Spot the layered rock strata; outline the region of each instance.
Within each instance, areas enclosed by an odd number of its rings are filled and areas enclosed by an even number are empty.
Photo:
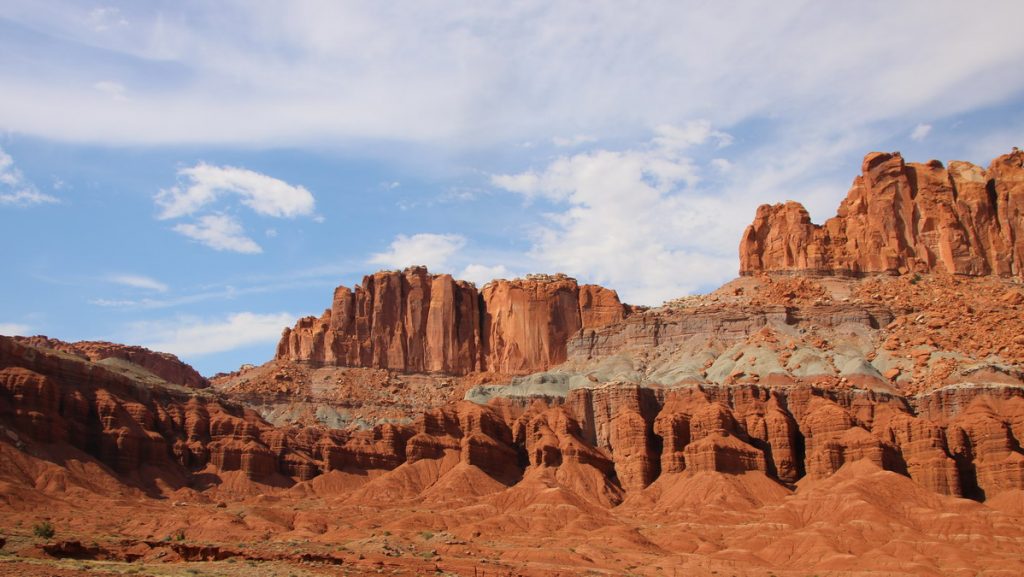
[[[1017,387],[954,387],[912,397],[860,390],[834,390],[810,386],[775,388],[751,385],[644,388],[627,383],[570,389],[561,403],[544,398],[545,413],[559,412],[576,444],[584,443],[588,450],[574,449],[570,453],[607,472],[626,493],[643,489],[663,474],[710,471],[735,474],[756,470],[784,484],[832,476],[847,464],[864,459],[881,468],[907,476],[936,493],[983,499],[1007,490],[1024,489],[1024,453],[1020,449],[1019,429],[1024,409],[1024,389]],[[522,412],[518,422],[529,422],[541,410],[531,397],[497,397],[488,402],[511,414]],[[548,448],[555,456],[532,459],[551,464],[563,460],[562,451]]]
[[[563,478],[598,487],[604,503],[615,504],[625,494],[642,490],[664,474],[711,471],[732,474],[755,471],[785,484],[832,475],[848,463],[863,460],[907,476],[937,493],[985,499],[1009,490],[1024,490],[1024,457],[1018,432],[1024,429],[1024,388],[1009,386],[954,386],[914,397],[854,389],[838,390],[804,385],[778,388],[753,385],[646,387],[614,383],[573,388],[564,397],[539,400],[498,397],[485,406],[466,401],[422,412],[408,425],[380,424],[369,430],[342,431],[315,427],[274,427],[252,412],[222,399],[215,393],[191,393],[145,384],[91,362],[0,338],[0,423],[7,431],[6,438],[30,440],[43,446],[71,446],[97,459],[128,481],[151,487],[154,476],[169,486],[186,486],[197,473],[241,471],[256,481],[281,476],[300,482],[330,471],[394,470],[423,461],[451,460],[471,466],[506,485],[514,485],[533,471],[558,470]]]
[[[380,272],[364,277],[362,284],[353,288],[337,287],[332,305],[321,317],[305,317],[282,335],[275,358],[325,365],[381,368],[410,373],[437,372],[458,375],[479,371],[523,374],[544,369],[565,361],[567,340],[584,328],[598,328],[622,320],[628,311],[615,292],[595,285],[581,285],[565,275],[532,275],[524,279],[493,281],[478,292],[474,284],[453,279],[450,275],[430,275],[425,267],[412,267],[401,271]]]
[[[143,347],[100,341],[79,341],[71,343],[42,336],[32,337],[12,337],[18,341],[37,347],[60,351],[93,361],[102,361],[108,359],[119,359],[140,367],[152,373],[167,382],[193,388],[206,388],[210,383],[190,365],[182,361],[174,354],[153,351]]]
[[[899,153],[870,153],[863,161],[861,175],[857,177],[836,215],[821,225],[812,224],[805,208],[796,202],[759,206],[754,222],[745,230],[740,247],[740,274],[803,271],[830,274],[888,273],[902,271],[981,275],[1024,276],[1024,151],[1017,149],[992,161],[987,170],[967,162],[953,161],[947,167],[935,160],[925,163],[906,163]]]

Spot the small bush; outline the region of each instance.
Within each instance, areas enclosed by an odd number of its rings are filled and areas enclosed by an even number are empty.
[[[434,534],[432,532],[428,531],[424,531],[420,533],[421,537],[425,540],[429,540],[433,538]]]
[[[44,521],[34,525],[33,530],[34,535],[46,539],[51,539],[55,534],[55,530],[52,524],[48,521]]]

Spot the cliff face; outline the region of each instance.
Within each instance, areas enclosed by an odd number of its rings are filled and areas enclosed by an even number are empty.
[[[172,354],[153,351],[143,347],[100,341],[80,341],[72,343],[41,336],[31,337],[12,337],[17,341],[36,347],[60,351],[93,361],[101,361],[107,359],[120,359],[138,365],[170,383],[195,388],[204,388],[210,385],[208,381],[191,366]]]
[[[995,160],[985,169],[966,162],[952,161],[947,169],[940,162],[906,163],[898,153],[871,153],[864,158],[862,169],[834,217],[819,226],[812,223],[806,210],[798,202],[759,206],[754,222],[747,228],[740,245],[741,275],[778,271],[804,271],[834,274],[884,273],[901,271],[951,273],[955,274],[1017,276],[1024,274],[1024,151],[1016,150]]]
[[[480,294],[472,283],[455,280],[449,275],[431,275],[424,267],[412,267],[400,272],[379,272],[364,278],[362,284],[354,288],[337,287],[332,305],[322,316],[301,318],[294,328],[285,330],[277,350],[276,358],[324,365],[381,368],[411,373],[436,372],[458,375],[479,371],[492,371],[517,374],[542,370],[566,360],[566,342],[583,328],[599,328],[625,318],[626,310],[615,292],[595,285],[581,285],[565,275],[532,275],[524,279],[493,281]]]
[[[385,424],[363,434],[350,434],[339,431],[271,426],[252,410],[244,408],[205,391],[194,394],[150,384],[79,357],[58,354],[0,336],[0,426],[7,428],[10,439],[25,439],[49,445],[70,445],[102,462],[123,477],[137,481],[142,486],[152,487],[152,480],[144,477],[153,473],[172,487],[187,484],[189,473],[211,467],[220,472],[241,471],[254,480],[278,474],[306,480],[325,471],[344,466],[363,468],[394,468],[405,460],[405,441],[413,432]]]
[[[613,383],[571,390],[560,402],[500,399],[485,407],[466,401],[413,414],[408,425],[382,424],[365,431],[330,430],[318,427],[273,427],[252,411],[225,401],[215,393],[192,393],[143,384],[99,364],[31,347],[0,337],[0,423],[9,438],[53,446],[70,445],[102,462],[124,478],[153,487],[152,473],[171,487],[187,485],[194,473],[241,471],[254,480],[279,475],[305,481],[333,470],[394,470],[403,464],[450,459],[476,467],[509,487],[537,471],[554,470],[564,484],[584,483],[604,505],[616,504],[626,493],[641,491],[662,476],[683,472],[760,473],[784,483],[832,476],[846,463],[863,460],[906,476],[937,493],[983,499],[1024,488],[1024,455],[1020,450],[1024,389],[1010,386],[948,387],[928,394],[909,397],[871,391],[799,386],[779,389],[753,385],[653,388]]]
[[[365,277],[362,284],[352,289],[342,286],[335,290],[332,306],[320,318],[308,317],[301,319],[293,329],[286,329],[278,346],[277,358],[306,361],[328,365],[385,368],[406,372],[441,372],[462,373],[480,370],[480,326],[477,289],[470,283],[455,280],[449,275],[430,275],[425,268],[410,268],[403,272],[381,272]]]

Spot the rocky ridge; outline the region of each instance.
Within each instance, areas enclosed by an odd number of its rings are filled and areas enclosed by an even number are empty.
[[[861,175],[856,178],[845,200],[840,204],[837,215],[821,225],[812,224],[805,208],[796,202],[760,206],[752,224],[744,233],[740,247],[741,275],[763,272],[803,272],[831,274],[852,274],[905,272],[1013,276],[1024,274],[1024,153],[1018,149],[994,159],[986,170],[968,162],[952,161],[947,168],[940,162],[906,163],[899,153],[870,153],[864,158]]]
[[[209,381],[201,375],[192,367],[173,354],[153,351],[143,347],[100,341],[79,341],[70,343],[44,336],[34,336],[32,337],[13,337],[18,341],[35,347],[56,350],[75,355],[93,361],[102,361],[106,359],[119,359],[146,370],[167,382],[193,388],[204,388],[209,386]]]

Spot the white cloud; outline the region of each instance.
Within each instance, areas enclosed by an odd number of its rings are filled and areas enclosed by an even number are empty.
[[[7,205],[24,207],[33,205],[59,203],[59,199],[38,191],[33,184],[27,181],[21,172],[15,165],[12,157],[0,148],[0,206]]]
[[[146,304],[146,298],[140,301],[127,299],[108,299],[101,298],[97,299],[92,299],[87,302],[93,305],[108,308],[125,308],[141,306]]]
[[[728,173],[733,167],[732,163],[728,159],[722,158],[715,158],[710,161],[711,166],[716,170],[721,173]]]
[[[544,170],[512,175],[495,175],[491,181],[497,186],[528,197],[542,197],[555,202],[561,210],[547,215],[547,221],[534,231],[531,255],[551,272],[563,272],[616,288],[627,302],[652,305],[697,289],[701,284],[724,281],[736,273],[735,243],[737,236],[722,244],[723,231],[735,228],[739,219],[749,220],[754,213],[738,215],[729,198],[707,196],[694,189],[700,178],[700,169],[692,159],[677,155],[678,149],[704,143],[717,145],[728,138],[700,122],[679,130],[662,126],[648,145],[620,151],[599,150],[555,159]]]
[[[257,213],[266,216],[287,218],[313,214],[315,202],[313,195],[304,187],[291,185],[283,181],[251,170],[226,166],[216,166],[200,163],[192,167],[180,169],[177,173],[189,181],[186,187],[177,186],[160,190],[154,199],[162,210],[158,218],[168,219],[191,215],[213,202],[225,194],[234,194],[240,197],[242,203]]]
[[[177,174],[188,182],[161,190],[155,196],[155,201],[161,211],[157,217],[163,220],[190,216],[205,210],[222,197],[237,197],[241,203],[259,215],[278,218],[293,218],[299,216],[311,216],[316,223],[324,222],[323,216],[314,214],[315,199],[307,189],[251,170],[227,166],[215,166],[199,162],[196,166],[180,169]],[[173,230],[215,249],[251,254],[262,252],[262,248],[246,234],[239,218],[222,214],[206,214],[198,217],[194,223],[184,223],[174,226]],[[272,238],[277,235],[276,229],[267,229],[266,237]]]
[[[262,249],[255,241],[245,235],[244,229],[238,221],[229,215],[205,215],[198,218],[196,224],[184,223],[174,226],[173,230],[218,251],[229,251],[250,254],[262,253]]]
[[[150,277],[142,275],[128,274],[118,274],[109,276],[107,280],[114,283],[134,288],[159,292],[166,292],[170,289],[166,284]]]
[[[503,265],[488,266],[479,264],[469,264],[457,276],[457,278],[470,281],[481,287],[491,280],[503,278],[508,278],[511,272]]]
[[[112,29],[129,26],[129,21],[121,14],[120,9],[114,7],[96,7],[89,12],[86,18],[86,24],[90,26],[97,32],[105,32]]]
[[[31,330],[29,325],[18,323],[0,323],[0,335],[13,336],[27,336]]]
[[[422,233],[410,236],[399,235],[392,241],[388,250],[371,256],[370,263],[396,269],[414,265],[424,265],[436,273],[445,272],[452,257],[466,245],[466,240],[463,236],[455,234],[442,234]]]
[[[733,137],[727,133],[713,129],[710,120],[698,120],[689,122],[681,126],[676,126],[664,124],[655,128],[656,135],[653,139],[654,144],[669,151],[681,151],[694,146],[703,144],[710,140],[714,140],[718,148],[722,148],[732,143]]]
[[[911,134],[910,137],[913,140],[919,142],[923,141],[929,135],[932,130],[932,125],[928,124],[921,123],[916,125]]]
[[[120,83],[112,81],[100,81],[93,84],[93,87],[100,92],[107,95],[115,101],[124,102],[128,101],[128,98],[126,94],[126,89],[124,85]]]
[[[552,137],[552,143],[558,147],[575,147],[596,141],[595,137],[587,135],[577,135],[570,137]]]
[[[249,312],[239,312],[223,318],[207,319],[192,317],[183,317],[175,320],[145,321],[131,324],[126,332],[125,342],[137,342],[153,350],[172,353],[182,357],[197,357],[261,344],[274,343],[279,339],[283,329],[293,324],[296,317],[287,313],[262,314]]]
[[[25,189],[7,193],[0,193],[0,205],[27,206],[39,204],[45,204],[60,203],[59,199],[35,190],[29,190]]]
[[[1000,2],[998,19],[983,10],[969,11],[953,0],[923,0],[894,3],[819,3],[791,0],[727,10],[720,3],[648,2],[625,15],[618,4],[525,2],[499,6],[412,3],[397,12],[384,3],[258,3],[241,9],[228,3],[188,3],[132,8],[131,23],[115,9],[36,2],[8,3],[2,14],[9,25],[38,32],[18,53],[27,64],[0,71],[0,125],[14,132],[65,140],[117,142],[186,142],[291,145],[317,140],[372,139],[427,142],[466,147],[538,140],[547,134],[576,134],[581,128],[610,137],[635,135],[640,128],[706,117],[716,125],[732,127],[749,118],[781,118],[807,126],[826,125],[838,135],[845,127],[904,118],[911,114],[938,118],[1016,98],[1024,87],[1024,75],[1011,74],[1024,47],[1018,24],[1024,17],[1024,2]],[[152,90],[134,92],[131,106],[97,96],[88,84],[68,80],[112,71],[161,80]],[[9,34],[0,45],[6,53],[26,42],[24,34]]]

